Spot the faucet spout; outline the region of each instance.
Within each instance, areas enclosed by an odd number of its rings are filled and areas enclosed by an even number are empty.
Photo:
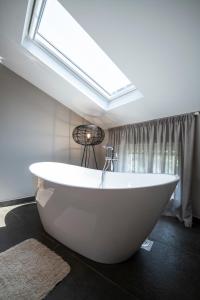
[[[111,145],[105,145],[107,146],[103,146],[106,150],[105,162],[104,165],[101,176],[100,188],[103,188],[104,181],[106,173],[106,171],[109,171],[114,172],[114,161],[116,161],[118,160],[117,153],[114,152],[114,147]]]

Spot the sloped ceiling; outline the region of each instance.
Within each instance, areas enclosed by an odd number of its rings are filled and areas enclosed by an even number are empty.
[[[4,59],[3,63],[9,68],[54,98],[75,111],[90,121],[106,128],[173,115],[200,110],[200,61],[199,57],[200,49],[200,1],[196,0],[144,0],[137,1],[133,0],[59,0],[72,15],[112,59],[143,94],[143,98],[106,112],[99,107],[90,99],[77,90],[62,78],[32,56],[22,48],[21,43],[22,34],[28,1],[22,0],[15,1],[11,0],[0,0],[0,54]]]

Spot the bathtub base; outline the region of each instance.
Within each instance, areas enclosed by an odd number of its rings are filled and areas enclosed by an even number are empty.
[[[105,264],[114,264],[121,263],[129,259],[139,250],[140,250],[140,245],[139,248],[134,251],[135,252],[128,255],[124,256],[120,258],[115,259],[112,254],[110,258],[106,258],[101,256],[95,255],[93,253],[87,254],[84,251],[83,253],[78,250],[74,250],[73,248],[69,247],[67,243],[66,243],[62,240],[57,238],[57,234],[55,235],[50,232],[45,228],[44,229],[46,232],[48,234],[63,245],[80,255],[81,255],[95,262]]]

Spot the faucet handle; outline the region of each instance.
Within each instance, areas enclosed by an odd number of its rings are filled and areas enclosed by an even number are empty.
[[[111,160],[113,157],[114,147],[112,145],[106,144],[108,145],[102,146],[105,148],[106,152],[106,158],[107,160]]]
[[[109,144],[101,146],[105,149],[115,150],[113,149],[115,148],[111,145],[107,145]]]
[[[112,160],[117,161],[118,159],[118,155],[116,151],[114,154],[113,152],[113,156]]]

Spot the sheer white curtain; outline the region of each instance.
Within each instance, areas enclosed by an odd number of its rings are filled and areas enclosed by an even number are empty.
[[[191,183],[192,179],[192,167],[194,142],[195,118],[194,114],[188,114],[184,115],[178,116],[130,125],[109,129],[109,144],[112,144],[118,154],[118,161],[114,170],[124,172],[136,172],[159,173],[176,174],[180,176],[180,181],[165,212],[166,215],[176,216],[185,223],[185,226],[190,227],[192,224],[192,208],[190,196]]]

